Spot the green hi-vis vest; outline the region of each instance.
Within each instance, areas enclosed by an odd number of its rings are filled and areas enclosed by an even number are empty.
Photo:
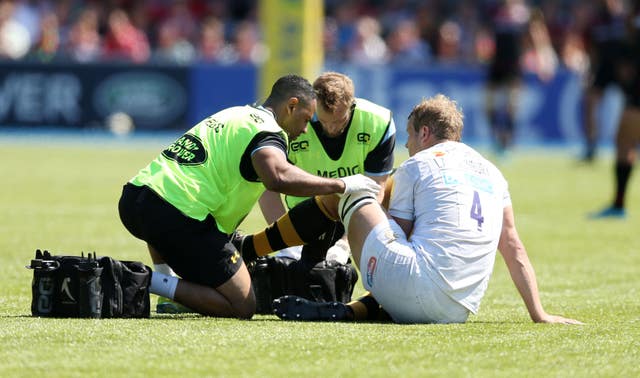
[[[391,118],[390,110],[363,99],[357,98],[355,107],[342,154],[337,160],[333,160],[325,151],[313,127],[308,126],[307,133],[301,135],[289,144],[289,160],[301,169],[318,176],[333,178],[343,177],[360,173],[364,173],[364,163],[367,156],[381,141],[385,134]],[[309,197],[298,197],[287,195],[285,200],[289,209]]]
[[[214,217],[220,232],[231,234],[251,210],[265,189],[261,182],[250,182],[244,179],[240,172],[241,159],[250,142],[261,131],[280,133],[287,142],[287,137],[269,111],[249,106],[228,108],[210,116],[193,127],[167,148],[154,160],[131,180],[132,184],[140,186],[146,185],[187,216],[202,221],[210,214]]]

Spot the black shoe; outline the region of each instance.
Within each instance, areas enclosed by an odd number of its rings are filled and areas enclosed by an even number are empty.
[[[350,320],[349,315],[349,310],[348,306],[340,302],[314,302],[297,296],[287,295],[274,300],[272,304],[273,309],[273,313],[283,320],[306,321],[345,321]]]
[[[588,148],[584,153],[580,160],[581,160],[581,162],[589,164],[594,162],[594,161],[596,157],[596,152],[594,148]]]

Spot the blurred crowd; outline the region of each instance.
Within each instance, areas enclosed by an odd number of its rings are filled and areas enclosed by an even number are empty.
[[[580,72],[587,71],[589,63],[589,47],[598,36],[596,28],[611,12],[609,3],[618,3],[620,15],[632,14],[637,5],[634,0],[325,0],[324,48],[326,60],[370,65],[379,64],[423,65],[437,63],[456,63],[475,64],[489,62],[496,53],[496,29],[516,25],[530,29],[524,35],[520,59],[524,68],[539,73],[542,77],[552,74],[555,68],[561,65]],[[223,64],[246,63],[259,64],[268,58],[269,51],[262,41],[257,17],[259,0],[111,0],[103,1],[81,0],[1,0],[0,5],[0,57],[4,59],[68,60],[82,62],[117,60],[136,62],[166,62],[184,64],[203,62]],[[516,4],[511,13],[505,14],[503,9],[506,3]]]

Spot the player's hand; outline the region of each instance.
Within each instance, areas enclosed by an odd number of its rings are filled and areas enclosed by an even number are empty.
[[[545,316],[535,322],[542,323],[557,324],[580,325],[584,325],[584,323],[574,319],[568,318],[563,317],[558,315],[545,314]]]
[[[375,181],[361,174],[355,174],[357,175],[348,176],[340,178],[345,184],[345,188],[344,195],[351,194],[357,192],[365,192],[371,194],[375,198],[380,190],[382,188]]]

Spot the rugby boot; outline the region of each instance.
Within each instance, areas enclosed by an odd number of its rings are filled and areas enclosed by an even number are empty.
[[[350,314],[350,310],[346,304],[339,302],[314,302],[301,297],[291,295],[287,295],[282,297],[275,299],[272,304],[274,314],[283,320],[304,321],[346,321],[351,320]]]

